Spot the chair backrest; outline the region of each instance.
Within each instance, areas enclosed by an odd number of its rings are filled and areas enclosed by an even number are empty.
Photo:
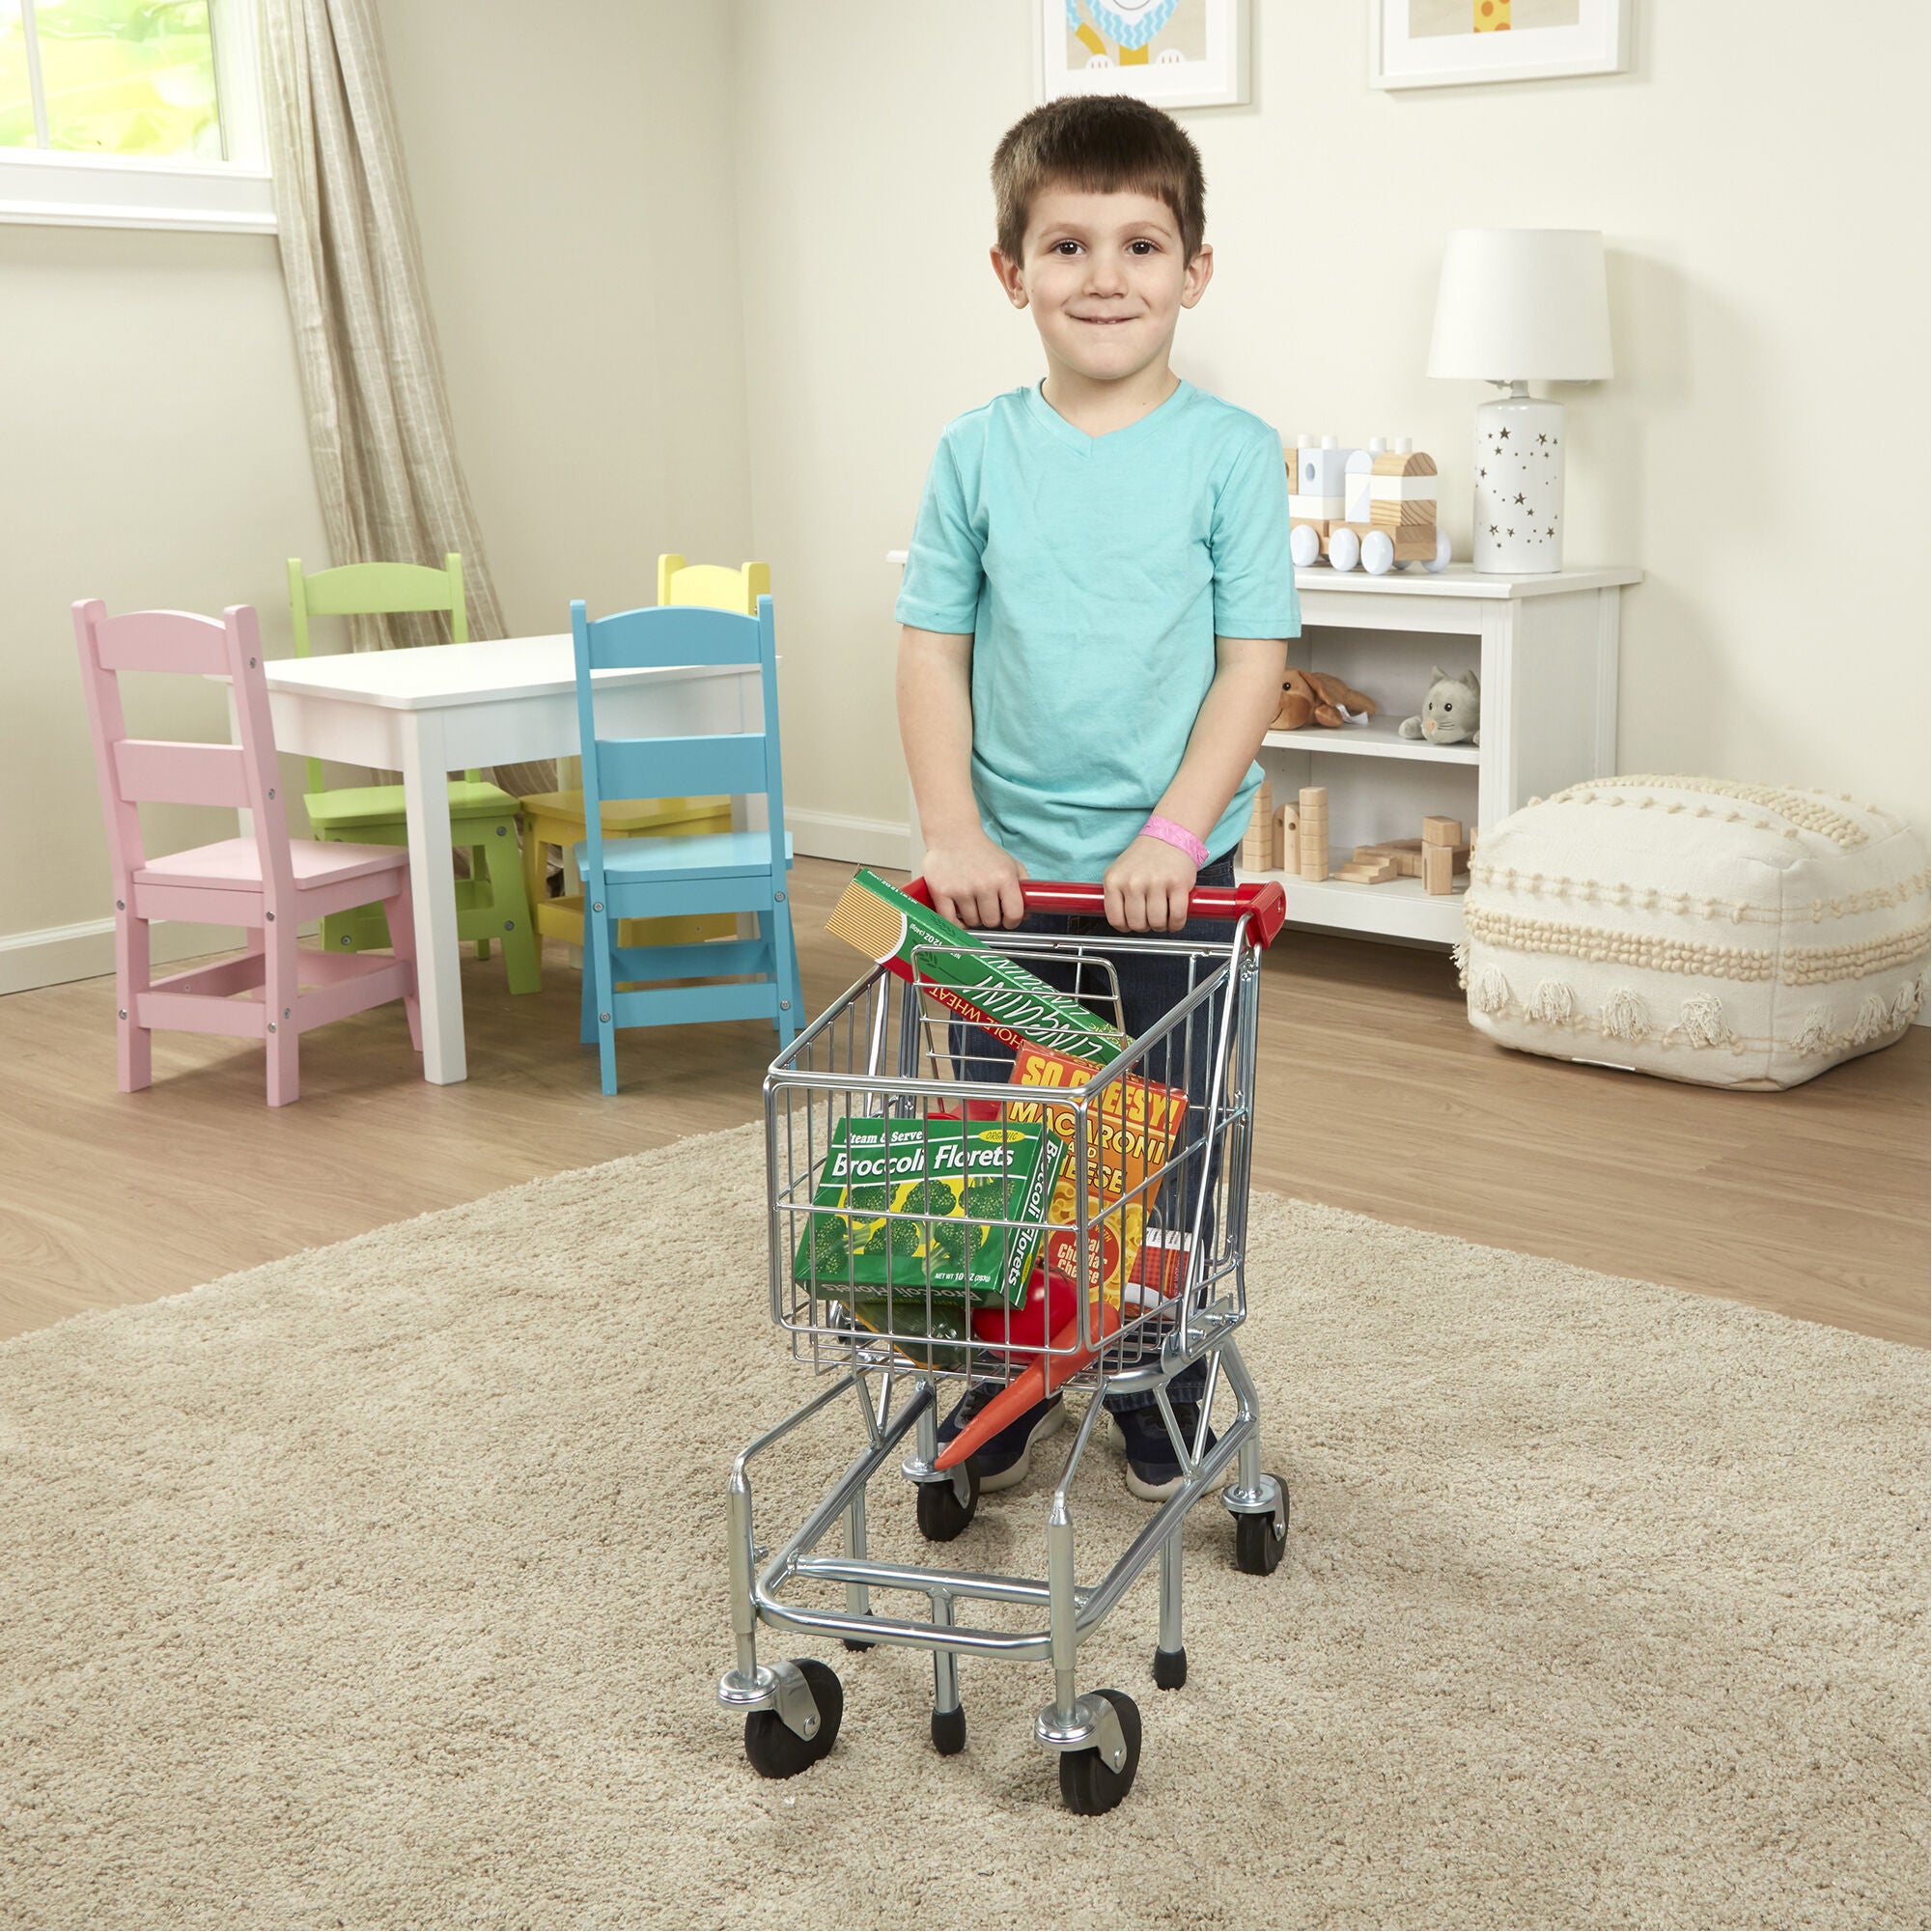
[[[737,570],[715,565],[687,565],[683,555],[659,554],[658,575],[658,604],[702,605],[756,615],[758,599],[770,592],[770,565],[749,561]]]
[[[222,620],[175,611],[140,611],[110,617],[100,600],[77,601],[72,609],[118,900],[131,901],[131,876],[147,861],[138,812],[140,802],[238,807],[251,812],[267,907],[276,910],[294,891],[293,869],[255,609],[247,604],[228,607]],[[229,678],[240,738],[239,745],[138,740],[127,736],[119,686],[121,670]]]
[[[446,553],[443,568],[386,562],[350,564],[305,574],[298,557],[287,560],[295,656],[310,656],[309,617],[313,616],[362,616],[442,611],[448,613],[452,643],[468,641],[461,553]],[[322,761],[308,760],[308,790],[321,790],[322,781]],[[473,770],[465,774],[473,782],[481,773]]]
[[[772,599],[760,595],[755,616],[700,604],[659,604],[591,621],[581,600],[572,602],[580,745],[592,882],[600,895],[602,887],[602,804],[606,799],[713,793],[762,795],[767,797],[774,873],[783,877],[784,832]],[[761,671],[762,729],[718,735],[632,739],[601,738],[596,731],[594,672],[623,668],[753,664]]]

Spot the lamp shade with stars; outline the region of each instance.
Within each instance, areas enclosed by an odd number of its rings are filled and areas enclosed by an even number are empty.
[[[1532,229],[1453,230],[1446,240],[1428,365],[1430,377],[1494,381],[1505,393],[1476,410],[1472,566],[1480,573],[1522,574],[1560,571],[1564,537],[1564,410],[1560,404],[1529,397],[1528,382],[1598,380],[1612,374],[1602,235],[1594,231]]]

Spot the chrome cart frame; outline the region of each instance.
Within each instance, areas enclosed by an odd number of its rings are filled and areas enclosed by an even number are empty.
[[[1278,886],[1195,894],[1190,917],[1225,919],[1226,938],[1124,935],[1083,927],[1100,910],[1099,887],[1026,885],[1028,910],[1077,914],[1067,935],[973,933],[971,944],[1033,967],[1089,1003],[1120,1013],[1114,960],[1133,951],[1162,954],[1185,969],[1186,992],[1163,1019],[1078,1085],[1048,1090],[960,1078],[985,1042],[936,998],[916,951],[909,983],[886,961],[859,980],[773,1063],[765,1084],[771,1313],[797,1355],[831,1380],[736,1458],[728,1486],[731,1617],[737,1654],[717,1698],[746,1719],[746,1754],[764,1776],[793,1776],[831,1750],[844,1706],[836,1673],[814,1658],[760,1664],[757,1627],[841,1640],[851,1651],[896,1643],[934,1655],[933,1741],[943,1753],[964,1748],[959,1656],[1050,1664],[1054,1692],[1034,1722],[1037,1742],[1059,1755],[1063,1798],[1078,1812],[1108,1810],[1132,1786],[1141,1740],[1138,1708],[1122,1691],[1078,1691],[1078,1651],[1153,1558],[1161,1558],[1157,1685],[1184,1683],[1181,1531],[1188,1512],[1213,1489],[1235,1520],[1237,1567],[1265,1575],[1279,1563],[1289,1520],[1285,1483],[1262,1468],[1259,1398],[1235,1338],[1246,1314],[1245,1261],[1261,952],[1281,922]],[[813,1196],[840,1119],[1038,1118],[1048,1099],[1078,1176],[1092,1157],[1124,1162],[1121,1197],[1105,1203],[1075,1185],[1078,1283],[1119,1270],[1118,1322],[1079,1292],[1071,1330],[1016,1344],[1011,1312],[938,1339],[950,1295],[933,1284],[871,1291],[818,1274]],[[873,1560],[867,1554],[868,1485],[892,1463],[918,1488],[921,1532],[949,1541],[970,1523],[979,1496],[975,1460],[938,1470],[942,1383],[1002,1382],[1046,1359],[1052,1384],[1091,1394],[1047,1505],[1045,1580]],[[1150,1396],[1180,1469],[1180,1480],[1097,1582],[1077,1581],[1073,1491],[1106,1396]],[[848,1400],[863,1424],[863,1447],[805,1521],[771,1551],[755,1543],[750,1465],[802,1424]],[[931,1252],[937,1218],[926,1194],[864,1215]],[[960,1621],[960,1607],[977,1602],[1037,1607],[1045,1626],[1015,1633]],[[1131,1123],[1179,1087],[1187,1096],[1185,1119],[1164,1138],[1131,1139]],[[991,1239],[1039,1245],[1049,1230],[1038,1221],[972,1217]],[[1198,1363],[1205,1378],[1190,1430],[1183,1424],[1170,1386]],[[842,1587],[842,1609],[810,1607],[787,1596],[796,1585]],[[924,1597],[926,1616],[881,1614],[874,1592]],[[1083,1036],[1038,1037],[1027,1040],[1093,1058]],[[1233,1410],[1210,1443],[1210,1415],[1222,1395]],[[834,1525],[842,1526],[842,1551],[820,1553]],[[1138,1247],[1137,1275],[1120,1258]]]

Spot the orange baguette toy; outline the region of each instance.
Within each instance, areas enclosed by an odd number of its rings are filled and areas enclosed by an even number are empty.
[[[1039,1358],[985,1407],[935,1459],[934,1469],[946,1471],[965,1460],[992,1437],[1050,1395],[1088,1362],[1122,1326],[1119,1310],[1095,1300],[1089,1303],[1091,1326],[1098,1337],[1090,1348],[1078,1349],[1078,1320],[1068,1323],[1053,1336],[1050,1346],[1053,1353]]]

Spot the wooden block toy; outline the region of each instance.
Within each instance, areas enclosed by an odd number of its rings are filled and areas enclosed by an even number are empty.
[[[1421,874],[1423,842],[1419,838],[1390,842],[1386,849],[1396,863],[1401,877],[1419,878]]]
[[[1329,878],[1330,864],[1327,788],[1307,786],[1300,791],[1298,801],[1301,854],[1300,877],[1318,882]]]
[[[1264,871],[1271,868],[1273,861],[1273,801],[1271,785],[1265,778],[1255,796],[1241,846],[1240,864],[1245,871]]]
[[[1419,877],[1421,844],[1419,840],[1412,842],[1385,842],[1356,848],[1353,862],[1365,863],[1386,862],[1392,866],[1394,877]]]
[[[1425,846],[1460,846],[1464,844],[1464,829],[1461,821],[1442,816],[1429,816],[1423,820],[1422,841]]]
[[[1290,873],[1299,873],[1300,820],[1298,807],[1291,802],[1277,808],[1274,818],[1272,851],[1272,868]]]
[[[1333,876],[1347,882],[1372,884],[1390,882],[1399,876],[1392,859],[1385,859],[1367,861],[1356,860],[1337,868]]]
[[[1319,448],[1298,436],[1294,493],[1309,497],[1333,500],[1335,507],[1329,515],[1340,518],[1345,500],[1348,463],[1355,451],[1341,446],[1333,434],[1321,437]]]
[[[1438,895],[1450,893],[1453,888],[1454,855],[1455,849],[1446,845],[1425,844],[1422,854],[1422,878],[1425,894]]]

